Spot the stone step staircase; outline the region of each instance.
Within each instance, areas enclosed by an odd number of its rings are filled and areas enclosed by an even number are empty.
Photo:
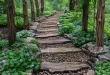
[[[36,38],[40,43],[40,50],[41,66],[40,71],[35,75],[84,75],[90,67],[87,63],[87,61],[91,59],[90,56],[86,55],[81,49],[77,48],[75,48],[71,41],[71,40],[68,39],[63,37],[64,36],[61,36],[56,32],[58,28],[57,23],[57,19],[61,14],[62,13],[57,13],[57,14],[51,17],[50,17],[42,22],[40,24],[38,27],[37,32],[39,33],[35,34],[38,36],[35,36]],[[83,68],[86,71],[82,72]],[[67,74],[64,73],[67,72]]]

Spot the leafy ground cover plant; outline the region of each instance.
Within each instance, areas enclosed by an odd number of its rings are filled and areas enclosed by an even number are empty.
[[[58,33],[62,35],[66,33],[67,34],[73,33],[71,32],[75,29],[74,28],[73,24],[69,23],[70,24],[63,24],[59,27],[58,32]]]
[[[3,75],[26,75],[26,72],[30,72],[37,71],[40,67],[40,61],[39,57],[35,56],[35,54],[38,50],[39,49],[34,46],[30,44],[30,45],[25,42],[24,39],[23,34],[26,38],[27,37],[31,35],[31,33],[28,34],[29,31],[26,31],[27,35],[26,33],[25,35],[24,32],[25,31],[21,31],[17,33],[17,37],[18,37],[15,43],[10,47],[8,46],[8,42],[9,41],[5,40],[0,41],[0,74]],[[39,43],[37,40],[37,44]],[[36,43],[35,41],[34,43]]]
[[[73,36],[76,36],[77,38],[77,39],[73,41],[73,44],[77,46],[78,47],[82,46],[82,45],[92,41],[95,41],[95,37],[97,36],[93,36],[96,34],[94,34],[95,30],[94,32],[96,26],[95,25],[94,18],[93,20],[93,15],[89,15],[88,30],[88,32],[82,32],[82,31],[81,27],[82,29],[81,23],[82,25],[81,20],[81,13],[79,12],[67,12],[69,13],[65,13],[59,17],[59,20],[60,26],[58,30],[58,33],[62,35],[65,34],[69,34]],[[105,14],[106,17],[105,22],[104,31],[105,35],[108,35],[106,36],[108,39],[104,40],[104,44],[107,45],[109,45],[110,47],[109,43],[110,43],[108,40],[110,38],[110,25],[109,27],[110,19],[109,21],[110,17],[109,19],[110,15],[109,14]]]
[[[23,30],[17,33],[17,37],[22,38],[24,38],[32,36],[32,32],[31,32],[27,30]]]
[[[6,20],[7,16],[6,14],[2,14],[1,16],[0,14],[0,26],[6,26],[7,24],[7,18]]]
[[[96,75],[110,75],[110,62],[108,61],[101,61],[103,62],[98,62],[95,67],[95,69]]]
[[[94,33],[89,31],[90,32],[83,32],[81,31],[77,33],[77,37],[74,41],[73,39],[73,43],[76,47],[80,47],[85,44],[89,42],[93,42],[95,40],[94,37]]]

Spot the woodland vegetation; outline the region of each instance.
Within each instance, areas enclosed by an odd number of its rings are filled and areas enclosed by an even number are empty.
[[[36,56],[35,55],[36,52],[38,52],[39,48],[35,48],[34,46],[27,44],[27,42],[25,42],[24,38],[29,36],[33,36],[31,32],[29,30],[31,25],[35,22],[37,18],[39,18],[43,16],[50,15],[56,12],[65,12],[59,18],[59,28],[57,31],[60,35],[64,35],[67,34],[72,37],[77,37],[76,39],[71,42],[75,45],[75,46],[79,48],[83,45],[87,43],[92,42],[97,48],[98,50],[101,46],[101,48],[104,48],[105,44],[108,47],[110,47],[110,6],[110,0],[0,0],[0,74],[3,75],[26,75],[26,72],[35,72],[39,70],[40,66],[40,58]],[[103,61],[105,62],[100,62],[95,66],[96,75],[110,75],[109,69],[110,63],[109,61]],[[3,38],[5,34],[3,33],[3,28],[5,28],[9,31],[6,34],[8,36],[7,38]],[[33,43],[37,45],[39,47],[40,43],[36,40],[32,40],[31,43]]]

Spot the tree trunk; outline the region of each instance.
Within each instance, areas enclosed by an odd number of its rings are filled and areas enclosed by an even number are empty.
[[[31,6],[31,17],[32,21],[35,21],[35,17],[34,6],[33,0],[30,0]]]
[[[39,5],[38,0],[35,0],[36,9],[37,17],[41,16],[40,15]]]
[[[89,9],[89,1],[85,2],[87,1],[84,1],[83,10],[82,23],[82,30],[86,32],[87,32],[88,25],[88,21]]]
[[[44,0],[41,0],[41,11],[43,14],[44,10]]]
[[[9,42],[10,47],[13,43],[15,43],[16,39],[16,30],[15,26],[14,17],[15,16],[14,11],[15,10],[14,7],[15,9],[14,5],[14,1],[12,0],[7,0],[8,3],[11,3],[11,5],[8,5],[7,12],[7,19],[9,32],[9,38],[8,36]]]
[[[69,0],[69,9],[70,11],[74,10],[75,4],[75,0]]]
[[[104,18],[105,20],[104,12],[105,4],[105,0],[98,0],[98,6],[97,10],[96,23],[96,46],[99,47],[103,47],[104,43],[103,45],[104,39]]]
[[[23,4],[23,9],[24,21],[24,28],[28,30],[29,30],[29,26],[28,13],[27,4],[27,0],[22,0]]]

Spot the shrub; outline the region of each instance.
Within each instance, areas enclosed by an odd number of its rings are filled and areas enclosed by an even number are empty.
[[[28,47],[23,47],[25,48],[20,48],[17,50],[18,49],[14,50],[10,50],[4,51],[2,53],[2,57],[4,57],[0,59],[0,65],[1,69],[0,67],[0,73],[3,75],[3,74],[5,75],[14,75],[16,73],[18,75],[25,75],[20,73],[27,72],[32,72],[33,70],[36,71],[38,70],[40,66],[40,62],[39,58],[38,58],[32,54],[36,52],[35,51],[32,46],[31,48]],[[8,73],[6,74],[3,73]]]
[[[73,42],[76,47],[80,47],[85,44],[89,42],[91,42],[95,40],[94,37],[94,33],[89,31],[90,32],[83,32],[81,31],[77,33],[77,37],[74,41],[73,39]]]
[[[23,30],[19,32],[17,32],[17,36],[16,34],[17,38],[25,38],[31,36],[32,36],[32,32],[31,32],[27,30]]]
[[[95,69],[96,75],[110,75],[110,62],[108,61],[101,61],[103,62],[98,62],[96,65]]]
[[[0,48],[7,47],[8,45],[8,40],[1,40],[0,43]]]
[[[24,26],[24,21],[23,17],[17,16],[15,18],[15,24],[17,28],[23,28]]]
[[[0,17],[0,26],[6,26],[7,24],[7,15],[5,14],[1,14]]]
[[[8,46],[8,42],[9,41],[5,40],[0,41],[0,50],[1,48],[0,53],[0,74],[3,75],[26,75],[26,72],[30,72],[37,71],[40,67],[40,61],[39,57],[35,56],[35,54],[38,50],[38,48],[36,48],[36,47],[32,45],[28,45],[24,40],[24,37],[27,37],[31,35],[31,32],[27,31],[28,30],[24,30],[22,31],[17,33],[17,39],[15,43],[10,47]],[[32,43],[39,45],[39,43],[36,39],[36,41],[32,40]]]
[[[67,34],[73,33],[72,32],[74,29],[74,25],[70,23],[71,24],[63,24],[59,27],[58,32],[58,33],[62,35],[66,33]]]

